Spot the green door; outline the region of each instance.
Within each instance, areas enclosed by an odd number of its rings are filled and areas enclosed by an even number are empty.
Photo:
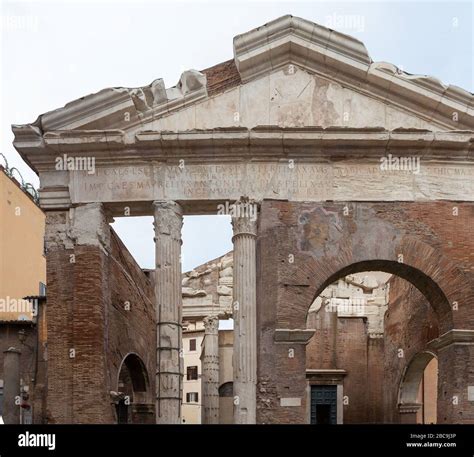
[[[337,386],[313,385],[311,387],[311,424],[337,424]]]

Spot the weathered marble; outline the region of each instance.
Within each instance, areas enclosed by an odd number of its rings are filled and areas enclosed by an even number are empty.
[[[203,385],[203,424],[215,424],[219,423],[219,349],[218,336],[219,320],[217,316],[206,316],[204,320],[205,333],[202,365]]]
[[[154,205],[156,256],[156,271],[155,290],[156,296],[157,330],[156,417],[157,423],[174,424],[181,423],[183,363],[181,352],[182,344],[182,302],[181,279],[181,265],[180,261],[181,247],[182,211],[178,203],[167,201],[155,201]]]
[[[233,305],[234,317],[234,351],[233,356],[234,378],[234,424],[256,424],[256,392],[257,370],[257,342],[256,275],[256,247],[257,221],[245,216],[244,217],[232,217],[234,250],[234,301]]]
[[[164,165],[131,167],[117,167],[113,169],[98,169],[95,175],[77,172],[71,175],[71,197],[73,203],[103,201],[107,202],[136,201],[159,199],[186,200],[197,203],[201,200],[234,201],[244,194],[252,196],[256,200],[267,198],[287,199],[297,201],[322,201],[326,200],[345,201],[353,200],[366,201],[416,201],[430,199],[474,201],[474,165],[439,164],[422,161],[418,175],[409,171],[384,171],[380,169],[380,162],[365,163],[305,163],[299,162],[261,163],[209,164],[205,165],[189,164],[182,170],[177,166]],[[207,212],[218,214],[218,205],[210,205]]]

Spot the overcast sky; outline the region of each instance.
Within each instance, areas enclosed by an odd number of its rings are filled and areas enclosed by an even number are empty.
[[[233,37],[285,14],[293,14],[354,36],[364,42],[373,60],[391,62],[411,73],[437,76],[442,82],[458,85],[474,93],[473,58],[473,7],[471,1],[459,2],[426,1],[422,2],[314,2],[241,1],[236,2],[158,1],[36,1],[30,2],[1,0],[1,79],[0,98],[1,152],[6,155],[10,166],[18,167],[26,180],[38,185],[38,179],[13,149],[11,125],[33,122],[39,114],[55,109],[72,100],[110,86],[136,87],[146,85],[158,78],[163,78],[167,87],[174,86],[185,69],[203,69],[233,57],[232,48]],[[183,233],[183,268],[184,272],[232,249],[230,221],[225,217],[186,217]],[[131,218],[115,223],[117,231],[142,267],[154,268],[154,248],[151,218]],[[352,18],[353,27],[334,26],[340,15]]]

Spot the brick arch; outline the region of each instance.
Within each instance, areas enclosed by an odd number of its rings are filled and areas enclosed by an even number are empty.
[[[313,299],[310,304],[322,293],[325,288],[339,279],[351,274],[359,273],[367,271],[381,271],[393,274],[398,276],[414,285],[426,298],[433,307],[438,317],[445,319],[445,324],[452,328],[452,311],[451,306],[446,296],[438,284],[418,268],[406,264],[391,260],[367,260],[351,264],[344,267],[331,275],[318,287]]]
[[[357,271],[380,270],[389,272],[405,279],[420,291],[432,308],[439,324],[439,338],[433,341],[434,346],[443,348],[438,357],[439,371],[438,422],[465,422],[473,420],[474,414],[465,386],[473,383],[471,371],[472,346],[457,343],[469,339],[474,328],[474,295],[472,239],[468,223],[474,214],[470,204],[459,204],[464,220],[452,217],[452,202],[307,202],[263,201],[260,208],[261,212],[257,242],[258,354],[258,379],[257,400],[258,422],[306,423],[308,407],[306,361],[306,346],[310,333],[305,327],[309,309],[315,298],[335,279]],[[297,398],[300,406],[292,408],[283,407],[280,401],[282,397]],[[460,402],[454,406],[451,401],[455,395]],[[451,309],[455,302],[459,303],[458,311]],[[292,348],[294,357],[288,357],[288,348]],[[403,257],[402,262],[398,262],[400,253]]]
[[[154,423],[154,411],[153,394],[147,369],[143,360],[136,352],[129,352],[122,360],[118,372],[116,380],[117,391],[113,396],[115,407],[116,418],[118,423]],[[120,386],[120,379],[124,382],[123,390]],[[130,401],[126,402],[128,396]]]
[[[366,245],[367,249],[363,252],[352,245],[352,241],[348,235],[341,243],[340,251],[343,255],[335,256],[306,254],[300,261],[295,260],[296,266],[287,278],[287,284],[307,284],[306,290],[298,290],[296,300],[299,305],[295,307],[296,319],[300,320],[297,326],[302,327],[306,321],[309,309],[315,298],[319,296],[325,288],[340,278],[352,274],[367,271],[382,271],[396,275],[406,280],[415,286],[426,298],[433,308],[440,323],[440,330],[441,334],[455,327],[455,317],[464,316],[460,320],[465,324],[474,317],[469,311],[469,307],[465,307],[462,314],[454,317],[452,305],[455,301],[459,302],[466,296],[459,293],[460,289],[466,291],[466,279],[464,274],[451,262],[440,254],[437,250],[423,242],[411,237],[406,236],[399,242],[392,239],[387,247],[380,249],[374,243]],[[292,303],[290,296],[295,296],[293,288],[287,287],[283,293],[287,298],[283,303]],[[474,293],[467,294],[466,302],[472,297],[474,302]],[[398,254],[403,254],[403,262],[398,261]],[[366,236],[370,239],[371,235],[369,230]]]
[[[435,353],[430,351],[421,351],[414,355],[406,367],[402,377],[399,389],[399,404],[402,405],[411,404],[416,402],[419,386],[425,369],[432,359],[437,357]]]
[[[124,366],[129,372],[134,395],[137,393],[146,394],[150,392],[150,385],[148,373],[145,364],[139,355],[133,352],[129,353],[123,358],[117,374],[117,390],[119,384],[120,378],[123,372]]]
[[[349,272],[376,269],[391,272],[406,279],[422,291],[433,307],[441,324],[440,334],[454,328],[474,328],[474,283],[472,279],[470,238],[463,222],[448,216],[452,210],[452,203],[409,202],[378,203],[364,202],[351,202],[346,204],[338,202],[313,203],[265,202],[262,206],[262,213],[268,220],[268,224],[261,224],[261,247],[275,252],[272,256],[272,268],[277,268],[279,284],[277,322],[278,328],[302,328],[306,320],[307,312],[313,300],[332,280]],[[456,301],[459,305],[458,310],[453,313],[452,306]],[[295,258],[293,262],[287,261],[290,254]],[[398,263],[399,255],[403,255],[402,263]],[[463,211],[469,215],[470,206]]]

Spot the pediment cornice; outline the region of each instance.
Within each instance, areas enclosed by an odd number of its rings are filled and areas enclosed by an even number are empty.
[[[292,64],[324,77],[337,81],[354,89],[419,114],[422,118],[431,119],[435,123],[456,129],[467,127],[474,128],[474,95],[460,87],[444,84],[438,79],[430,76],[409,74],[386,62],[373,62],[364,44],[357,39],[306,20],[288,15],[272,21],[265,25],[234,38],[234,51],[235,61],[243,82],[261,77],[269,72]]]
[[[94,156],[97,166],[158,161],[171,162],[183,159],[192,162],[271,161],[294,159],[305,161],[325,161],[377,159],[386,154],[405,156],[419,156],[427,160],[457,163],[474,163],[474,131],[453,131],[447,132],[412,129],[398,129],[390,131],[380,128],[323,128],[319,127],[305,128],[282,128],[270,126],[261,126],[253,129],[240,128],[182,131],[139,131],[132,139],[123,131],[62,131],[48,132],[34,140],[28,135],[23,143],[19,137],[17,147],[28,152],[24,156],[37,171],[53,171],[56,158],[64,154],[71,156]]]
[[[293,64],[311,73],[337,82],[348,88],[415,115],[437,129],[451,131],[474,130],[474,95],[460,88],[443,84],[436,78],[405,73],[392,64],[372,61],[363,43],[354,38],[303,19],[291,16],[285,16],[234,38],[234,61],[230,87],[248,82]],[[65,107],[40,115],[34,123],[12,126],[15,137],[14,146],[26,161],[36,169],[38,160],[32,158],[32,153],[43,155],[43,149],[54,150],[54,144],[60,145],[65,150],[69,150],[77,144],[90,144],[110,151],[130,148],[130,140],[137,149],[143,144],[150,144],[144,131],[152,129],[152,122],[210,98],[206,73],[191,70],[183,72],[176,87],[166,88],[162,79],[155,80],[150,85],[138,88],[109,88],[69,103]],[[201,133],[183,132],[178,133],[152,132],[151,137],[161,136],[160,143],[169,144],[167,138],[175,134],[183,138],[202,137]],[[211,97],[219,97],[220,93],[213,88]],[[229,84],[223,84],[220,90],[229,90]],[[225,64],[221,68],[225,75]]]

